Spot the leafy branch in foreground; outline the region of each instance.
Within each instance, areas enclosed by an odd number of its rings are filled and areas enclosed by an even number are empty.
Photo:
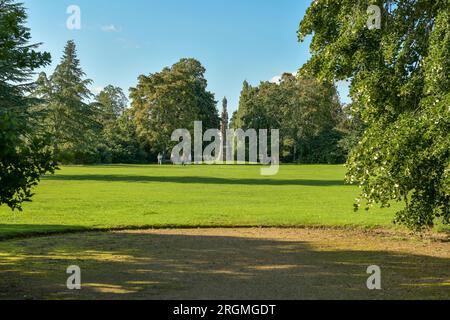
[[[376,203],[386,208],[393,201],[404,201],[405,209],[397,213],[396,222],[415,230],[421,230],[433,227],[438,219],[448,224],[450,220],[449,170],[450,130],[450,8],[447,1],[403,0],[378,1],[318,0],[313,2],[300,26],[298,38],[302,41],[309,35],[313,35],[311,45],[312,57],[300,72],[304,74],[312,74],[327,80],[351,80],[351,93],[355,115],[361,118],[368,127],[359,144],[352,152],[347,164],[349,183],[359,183],[362,193],[356,208],[360,207],[361,200],[367,200],[368,208]],[[367,28],[367,8],[370,3],[382,7],[382,24],[380,30]]]
[[[28,96],[32,86],[29,82],[35,69],[49,64],[51,59],[50,54],[36,51],[39,44],[29,44],[31,37],[29,29],[24,26],[27,16],[22,4],[18,4],[8,0],[0,0],[0,205],[5,204],[11,208],[21,210],[22,203],[31,199],[32,195],[31,188],[39,183],[41,175],[50,172],[54,172],[56,166],[53,160],[52,153],[48,147],[50,140],[48,135],[42,127],[41,114],[31,110],[36,101]]]

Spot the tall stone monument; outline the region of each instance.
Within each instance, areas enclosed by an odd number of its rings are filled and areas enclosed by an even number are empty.
[[[221,129],[220,127],[222,138],[222,143],[223,147],[221,159],[224,161],[228,160],[227,159],[227,131],[229,127],[229,121],[228,106],[228,102],[226,97],[223,98],[222,104],[223,108],[221,118]]]

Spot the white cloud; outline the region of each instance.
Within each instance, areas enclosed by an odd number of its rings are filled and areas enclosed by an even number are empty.
[[[119,32],[120,30],[121,29],[112,24],[108,25],[105,25],[101,27],[101,30],[104,32]]]
[[[269,82],[277,84],[279,84],[282,78],[281,76],[276,76],[272,78]]]
[[[121,44],[123,49],[141,49],[142,47],[142,45],[132,40],[120,37],[115,40]]]
[[[100,86],[96,86],[98,87],[93,87],[92,90],[91,90],[94,95],[98,95],[99,94],[103,91],[104,87]]]
[[[274,76],[270,81],[269,79],[269,82],[277,84],[280,84],[282,77],[282,75],[276,75],[278,76]],[[293,76],[297,76],[298,72],[293,72],[295,73],[292,73]]]

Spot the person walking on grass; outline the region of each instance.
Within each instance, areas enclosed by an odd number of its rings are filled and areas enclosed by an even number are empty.
[[[157,157],[158,163],[160,165],[162,165],[163,157],[161,153],[159,153]]]

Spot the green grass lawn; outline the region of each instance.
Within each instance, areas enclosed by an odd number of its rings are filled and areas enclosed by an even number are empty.
[[[210,299],[373,299],[445,299],[448,295],[448,241],[408,237],[396,232],[367,232],[358,228],[395,228],[392,222],[396,208],[353,213],[353,204],[359,188],[343,184],[345,169],[341,166],[288,166],[282,166],[279,176],[262,177],[258,166],[96,166],[64,167],[54,176],[46,176],[37,189],[32,203],[27,203],[22,213],[13,213],[6,207],[0,208],[0,256],[0,287],[0,299]],[[226,228],[215,229],[137,230],[53,235],[71,231],[147,228],[246,227],[301,227],[305,226],[358,227],[353,230]],[[383,291],[373,292],[366,289],[367,266],[376,264],[383,267]],[[66,289],[66,270],[69,265],[79,265],[83,271],[83,290],[75,292]],[[23,239],[38,234],[51,234],[47,237]]]
[[[395,209],[374,209],[368,212],[353,213],[353,203],[358,194],[358,187],[344,185],[345,168],[341,166],[283,166],[276,177],[262,177],[258,166],[191,166],[187,167],[165,166],[137,166],[76,166],[64,167],[54,176],[47,176],[35,190],[36,194],[32,203],[25,204],[23,212],[12,213],[6,206],[0,207],[0,237],[37,233],[60,232],[71,230],[94,229],[157,227],[274,226],[278,227],[293,226],[334,226],[393,227],[392,222]]]

